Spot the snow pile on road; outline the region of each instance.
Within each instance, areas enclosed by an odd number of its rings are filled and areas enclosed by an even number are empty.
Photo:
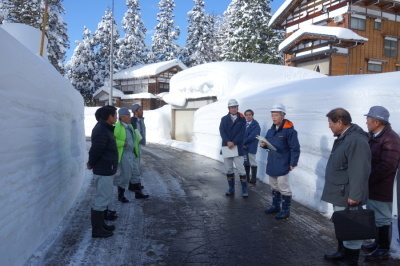
[[[0,196],[1,206],[0,233],[1,237],[0,250],[0,260],[3,265],[22,265],[58,225],[75,200],[80,190],[84,173],[84,165],[86,154],[83,117],[83,99],[64,77],[60,75],[48,61],[33,53],[0,27],[0,97],[3,102],[0,108],[3,117],[0,122],[1,130],[0,134],[1,144],[0,148],[1,174],[0,185],[1,189]]]

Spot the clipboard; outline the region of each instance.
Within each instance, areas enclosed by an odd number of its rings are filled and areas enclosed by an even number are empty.
[[[261,136],[256,136],[256,140],[257,139],[262,142],[266,144],[268,148],[269,149],[275,151],[277,151],[277,149],[269,142],[263,137]]]
[[[239,156],[238,152],[238,148],[237,145],[234,145],[232,149],[229,149],[228,146],[223,146],[222,149],[222,154],[223,158],[230,158],[234,157]]]

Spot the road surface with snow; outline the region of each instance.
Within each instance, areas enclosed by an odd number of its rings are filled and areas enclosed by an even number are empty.
[[[123,204],[116,200],[117,188],[114,188],[113,203],[120,217],[111,223],[117,227],[112,238],[100,239],[91,237],[90,212],[92,197],[94,190],[91,172],[87,171],[82,190],[76,203],[55,232],[30,259],[25,265],[333,265],[322,258],[324,253],[334,251],[336,246],[331,222],[319,214],[297,203],[293,204],[291,217],[287,220],[276,220],[273,215],[264,214],[264,210],[271,202],[270,186],[258,182],[256,186],[249,185],[249,198],[243,199],[239,192],[233,198],[224,195],[227,185],[222,163],[196,154],[157,145],[148,145],[143,149],[142,168],[144,191],[151,195],[149,199],[136,201],[132,192],[125,193],[132,202]],[[397,265],[391,260],[384,265]],[[239,182],[236,178],[236,187],[240,190]]]

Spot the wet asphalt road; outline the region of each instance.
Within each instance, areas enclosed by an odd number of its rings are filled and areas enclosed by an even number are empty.
[[[116,186],[113,199],[119,218],[111,223],[117,227],[112,238],[98,239],[91,238],[90,209],[94,189],[91,178],[86,178],[78,200],[55,233],[32,257],[25,265],[336,265],[322,259],[323,253],[335,251],[336,245],[331,221],[294,201],[291,216],[288,220],[276,220],[273,215],[264,214],[264,209],[272,202],[269,185],[258,182],[256,186],[249,185],[249,198],[243,199],[239,192],[233,197],[226,197],[224,193],[227,188],[227,184],[222,163],[199,155],[161,146],[149,145],[144,148],[142,163],[142,181],[144,192],[150,194],[150,198],[145,200],[136,200],[131,192],[125,194],[132,202],[124,204],[116,200]],[[360,257],[360,265],[400,265],[399,261],[390,260],[383,263],[364,263]],[[241,189],[238,178],[236,178],[237,190]]]

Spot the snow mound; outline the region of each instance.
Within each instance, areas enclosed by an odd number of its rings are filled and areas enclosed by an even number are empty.
[[[3,116],[0,122],[0,137],[1,141],[0,152],[1,170],[0,188],[1,213],[0,226],[1,241],[0,246],[0,260],[3,265],[22,265],[58,225],[75,200],[80,190],[84,173],[84,165],[86,154],[83,117],[84,106],[82,97],[70,84],[65,78],[60,75],[48,61],[33,53],[0,27],[0,97],[3,101],[0,110]]]

